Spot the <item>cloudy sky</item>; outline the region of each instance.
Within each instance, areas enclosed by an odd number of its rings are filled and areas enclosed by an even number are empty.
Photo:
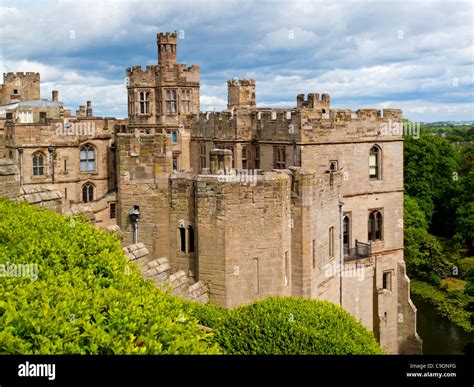
[[[403,108],[405,116],[416,121],[459,120],[474,120],[474,87],[473,2],[409,1],[365,2],[303,1],[144,1],[127,0],[113,1],[44,1],[0,0],[0,71],[40,71],[42,98],[50,98],[51,90],[58,89],[66,106],[74,109],[91,98],[95,114],[122,117],[126,116],[125,67],[157,63],[156,31],[179,31],[182,38],[178,42],[178,62],[189,64],[199,64],[201,68],[201,110],[224,109],[226,104],[226,79],[255,77],[257,84],[257,104],[261,106],[294,107],[297,93],[330,93],[332,106],[337,108],[390,107]]]

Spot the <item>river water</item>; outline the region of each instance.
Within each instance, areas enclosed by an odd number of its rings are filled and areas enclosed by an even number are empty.
[[[474,333],[468,333],[460,327],[441,316],[437,314],[433,306],[418,295],[412,294],[411,298],[417,309],[417,331],[423,340],[423,354],[462,354],[464,345],[469,342],[474,342]]]

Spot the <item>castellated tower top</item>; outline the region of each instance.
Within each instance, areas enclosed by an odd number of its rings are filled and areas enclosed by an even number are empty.
[[[164,33],[158,33],[157,36],[158,58],[158,63],[163,65],[170,64],[176,64],[177,37],[177,33],[176,31],[172,33],[168,32]]]
[[[40,99],[40,74],[35,72],[9,72],[3,74],[4,81],[3,85],[0,85],[0,104],[5,104],[15,102],[30,100],[36,100]]]
[[[307,96],[307,100],[305,100],[305,95],[301,94],[297,95],[297,108],[305,108],[314,111],[318,110],[324,113],[329,113],[330,107],[330,98],[329,94],[322,94],[321,96],[317,93],[309,93]]]
[[[256,107],[256,84],[254,79],[234,79],[227,82],[228,86],[228,108],[239,107]]]

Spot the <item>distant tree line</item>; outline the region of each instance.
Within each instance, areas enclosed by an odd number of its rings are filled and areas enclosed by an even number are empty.
[[[474,258],[470,258],[473,254],[474,224],[474,147],[472,142],[474,126],[450,126],[436,127],[424,126],[421,131],[421,135],[418,139],[408,136],[404,137],[404,230],[405,258],[409,276],[443,287],[442,279],[449,277],[457,277],[466,281],[463,297],[470,297],[469,308],[472,309],[474,293]]]

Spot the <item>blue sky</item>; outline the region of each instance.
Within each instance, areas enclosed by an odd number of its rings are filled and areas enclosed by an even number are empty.
[[[96,115],[126,117],[125,68],[157,63],[156,32],[178,30],[184,38],[178,41],[178,62],[201,66],[201,110],[224,109],[226,104],[226,80],[234,78],[255,78],[257,82],[257,105],[262,106],[289,107],[296,105],[296,94],[313,92],[330,94],[333,108],[403,108],[405,117],[418,121],[457,120],[474,120],[474,87],[473,2],[430,1],[344,2],[320,1],[137,1],[133,0],[107,1],[2,1],[0,11],[1,71],[40,71],[43,98],[50,98],[51,90],[58,89],[66,106],[74,109],[90,98]]]

